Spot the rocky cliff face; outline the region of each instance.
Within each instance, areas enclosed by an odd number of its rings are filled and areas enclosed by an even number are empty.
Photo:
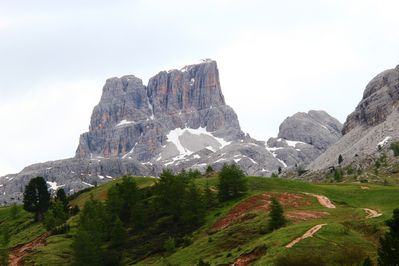
[[[378,75],[370,81],[365,90],[361,101],[358,105],[353,113],[349,115],[344,125],[343,134],[347,134],[353,129],[360,126],[369,127],[375,126],[385,121],[390,114],[398,111],[399,91],[399,65],[394,69],[386,70]]]
[[[279,160],[284,162],[288,166],[300,165],[305,166],[311,162],[326,150],[330,146],[336,142],[341,136],[342,124],[337,120],[324,111],[316,111],[312,110],[307,113],[300,112],[284,120],[279,129],[278,138],[270,138],[267,143],[269,149]]]
[[[367,158],[372,159],[374,155],[378,152],[378,145],[386,149],[392,141],[399,141],[399,66],[394,69],[386,70],[378,75],[368,83],[364,92],[363,97],[353,113],[349,115],[343,127],[343,131],[344,136],[311,164],[309,168],[315,170],[325,169],[328,167],[336,165],[338,156],[342,154],[344,159],[343,164],[346,165],[356,162],[364,161]]]
[[[0,178],[0,203],[7,204],[21,200],[24,187],[32,177],[41,176],[45,178],[49,187],[53,191],[61,187],[69,194],[103,183],[126,174],[150,176],[157,176],[165,167],[175,171],[191,168],[203,170],[209,165],[219,170],[225,163],[236,163],[249,175],[269,176],[280,168],[290,167],[307,164],[339,138],[341,126],[339,122],[324,112],[314,111],[307,113],[299,113],[286,119],[280,127],[280,132],[277,139],[270,139],[267,146],[264,142],[253,139],[241,130],[237,116],[233,109],[227,105],[221,90],[217,65],[215,61],[206,60],[199,64],[186,66],[180,70],[162,71],[150,79],[146,87],[139,78],[132,75],[108,79],[105,84],[99,104],[93,110],[89,130],[80,136],[79,144],[74,158],[31,165],[19,173]]]
[[[164,71],[151,78],[147,87],[143,85],[141,80],[133,76],[125,76],[121,78],[108,79],[103,89],[103,94],[99,104],[94,108],[89,132],[85,133],[81,136],[79,146],[76,153],[76,158],[119,158],[128,157],[143,162],[150,161],[161,152],[161,147],[167,145],[167,135],[169,131],[179,128],[188,128],[193,129],[204,128],[216,136],[220,136],[228,141],[242,139],[244,135],[241,131],[237,117],[234,111],[226,104],[221,90],[217,66],[215,61],[208,61],[201,64],[187,66],[180,70]]]
[[[264,142],[257,141],[242,132],[235,111],[226,104],[221,89],[216,61],[206,60],[199,64],[186,66],[179,70],[163,71],[152,77],[146,87],[139,78],[132,75],[108,79],[103,88],[103,93],[99,103],[93,110],[89,131],[81,135],[75,158],[33,165],[26,168],[18,174],[10,175],[0,178],[0,201],[6,203],[21,200],[24,187],[31,177],[43,176],[48,183],[50,189],[54,191],[61,186],[69,194],[88,187],[103,183],[125,174],[156,176],[166,167],[176,171],[188,168],[195,168],[203,170],[210,164],[216,169],[221,168],[224,163],[237,163],[250,175],[270,175],[286,165],[265,148]]]

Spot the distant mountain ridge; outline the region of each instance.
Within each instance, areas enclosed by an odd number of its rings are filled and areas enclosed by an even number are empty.
[[[142,80],[132,75],[111,78],[106,81],[101,98],[92,113],[89,131],[82,134],[74,158],[31,165],[20,172],[0,178],[0,202],[6,204],[21,200],[24,187],[32,177],[43,176],[52,190],[62,187],[70,194],[85,188],[101,184],[120,176],[127,174],[146,176],[156,176],[166,167],[174,171],[191,168],[203,170],[209,165],[219,170],[225,163],[236,163],[249,175],[268,176],[285,168],[289,169],[299,165],[306,165],[335,141],[339,134],[340,123],[323,111],[313,111],[297,114],[283,122],[280,128],[279,139],[270,139],[267,145],[262,141],[255,140],[241,130],[237,115],[231,107],[226,104],[220,85],[219,74],[216,61],[206,60],[198,64],[188,65],[179,70],[162,71],[150,79],[146,87]],[[306,139],[306,132],[313,134],[311,140]]]
[[[278,138],[270,138],[267,143],[269,150],[280,160],[284,162],[288,166],[305,166],[311,162],[324,152],[325,152],[328,147],[336,142],[341,136],[342,124],[337,120],[324,111],[318,111],[312,110],[307,113],[301,112],[297,113],[283,121],[279,128]]]

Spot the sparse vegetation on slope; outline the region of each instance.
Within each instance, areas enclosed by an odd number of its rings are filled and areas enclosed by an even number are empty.
[[[46,245],[37,247],[22,260],[27,265],[71,265],[76,261],[76,250],[83,252],[94,243],[101,247],[102,256],[97,254],[99,258],[106,256],[109,260],[101,260],[101,264],[118,262],[123,265],[218,265],[235,263],[239,265],[300,265],[304,255],[312,251],[312,257],[308,257],[308,265],[360,265],[369,258],[375,265],[378,257],[379,240],[386,230],[384,221],[390,218],[393,210],[399,206],[399,187],[368,184],[366,190],[363,183],[331,184],[313,184],[299,181],[276,178],[244,177],[247,189],[247,193],[241,193],[235,198],[219,203],[216,196],[218,191],[219,178],[214,176],[199,178],[184,179],[187,173],[183,172],[179,177],[167,172],[160,180],[149,178],[125,178],[97,187],[73,197],[70,206],[80,206],[81,212],[67,221],[70,228],[68,232],[50,236],[46,239]],[[28,242],[39,237],[46,231],[41,223],[34,223],[32,215],[18,208],[16,218],[12,219],[15,207],[0,208],[0,226],[17,223],[23,218],[30,221],[11,236],[9,247]],[[285,226],[273,231],[267,230],[271,218],[272,198],[276,198],[280,202],[286,221]],[[116,213],[107,228],[93,225],[98,213]],[[290,248],[285,248],[289,243],[302,236],[311,228],[323,224],[312,237],[303,238]],[[82,227],[90,231],[89,235],[98,235],[89,230],[110,231],[100,240],[95,240],[87,244],[88,235]],[[325,196],[335,208],[328,208],[312,195]],[[90,205],[102,206],[104,212],[91,211],[83,206]],[[371,209],[382,215],[366,219],[368,214],[363,209]],[[140,194],[138,202],[133,194],[124,193],[124,189],[129,187]],[[133,197],[139,205],[130,205],[125,203],[133,202]],[[84,218],[88,212],[92,214],[88,219]],[[192,207],[196,212],[186,212]],[[139,212],[144,217],[136,217]],[[131,186],[133,179],[136,185]],[[125,212],[128,208],[131,212]]]

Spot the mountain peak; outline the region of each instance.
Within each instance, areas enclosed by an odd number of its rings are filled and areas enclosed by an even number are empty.
[[[89,132],[82,134],[76,154],[76,158],[90,158],[94,156],[109,157],[120,157],[128,155],[135,157],[140,161],[151,159],[160,152],[161,147],[165,145],[168,131],[178,128],[206,128],[207,131],[222,135],[228,139],[235,139],[242,134],[236,114],[225,102],[221,89],[218,70],[216,61],[206,60],[198,64],[186,66],[180,70],[162,71],[150,79],[147,86],[142,85],[142,80],[132,75],[108,79],[103,89],[103,94],[99,103],[93,110]]]
[[[397,68],[386,70],[379,74],[370,81],[366,87],[361,101],[358,105],[353,113],[349,115],[344,125],[343,130],[344,135],[356,127],[360,126],[371,127],[384,122],[389,115],[397,109],[393,108],[399,104],[399,90],[397,89],[399,85],[399,69]]]

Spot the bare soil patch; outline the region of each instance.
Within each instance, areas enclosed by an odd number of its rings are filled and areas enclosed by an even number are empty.
[[[262,194],[251,197],[245,200],[234,207],[230,211],[226,216],[220,219],[214,224],[213,228],[219,230],[225,228],[234,222],[240,221],[244,214],[252,211],[256,211],[269,212],[270,210],[271,201],[273,197],[277,198],[283,207],[284,208],[296,208],[306,206],[310,206],[311,202],[308,197],[300,194],[286,193],[276,193],[268,192]]]
[[[49,234],[46,232],[34,240],[28,243],[19,245],[15,247],[10,251],[9,262],[9,266],[16,266],[23,265],[22,263],[22,259],[30,253],[33,249],[38,247],[43,246],[46,244],[46,239],[48,238]]]
[[[288,244],[287,243],[286,248],[291,248],[298,243],[307,238],[311,237],[321,229],[325,224],[320,224],[311,228],[300,237],[297,238],[292,241]]]
[[[317,199],[321,205],[327,208],[335,208],[337,207],[333,204],[332,203],[329,198],[326,197],[322,195],[320,195],[309,193],[304,193],[304,194],[312,196],[317,198]]]
[[[261,257],[265,254],[267,250],[266,246],[259,246],[261,247],[256,247],[255,249],[248,253],[243,254],[231,265],[234,266],[246,266],[250,264],[255,261]]]
[[[380,213],[374,210],[367,208],[362,209],[366,212],[366,219],[369,219],[379,217],[383,214],[381,213]]]

